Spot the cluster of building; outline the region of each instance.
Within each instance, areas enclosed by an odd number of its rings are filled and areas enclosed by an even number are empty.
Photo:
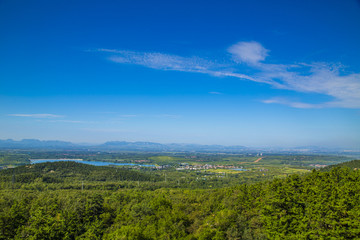
[[[316,168],[323,168],[327,166],[328,165],[315,164],[311,164],[308,166],[312,166]]]
[[[181,163],[179,168],[176,168],[176,170],[198,170],[215,169],[232,169],[236,168],[235,166],[231,165],[213,165],[209,164],[199,165],[190,165],[185,163]]]
[[[161,165],[154,167],[158,170],[168,168],[171,166],[169,165]]]
[[[146,163],[151,161],[148,160],[134,160],[134,162],[139,163]]]

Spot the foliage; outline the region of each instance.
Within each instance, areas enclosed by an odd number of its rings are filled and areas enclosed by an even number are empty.
[[[58,161],[60,162],[43,163],[19,166],[19,167],[11,169],[6,169],[0,172],[0,178],[3,181],[9,181],[14,178],[16,182],[25,183],[30,183],[40,178],[42,182],[49,183],[59,183],[64,182],[64,179],[70,179],[71,182],[83,180],[88,181],[126,181],[124,180],[133,181],[154,181],[158,180],[157,178],[148,174],[121,168],[104,167],[88,165],[70,161]]]
[[[145,190],[135,182],[133,189],[123,188],[115,190],[104,188],[108,182],[99,180],[102,171],[109,173],[114,172],[113,177],[117,177],[116,172],[120,169],[110,168],[104,169],[86,165],[71,165],[76,173],[70,172],[63,163],[51,164],[47,163],[33,168],[23,167],[1,171],[2,181],[7,177],[12,176],[12,171],[16,172],[18,176],[39,173],[38,177],[29,182],[13,183],[9,178],[0,191],[0,239],[176,239],[356,239],[360,234],[360,171],[344,168],[334,168],[327,172],[313,171],[305,175],[291,175],[287,177],[259,183],[238,185],[233,187],[212,189],[160,188],[153,190]],[[66,178],[73,179],[87,176],[92,175],[86,183],[99,187],[90,188],[66,189],[60,187],[49,190],[48,186],[59,185],[68,185]],[[64,182],[55,182],[37,181],[52,170],[57,174],[54,178]],[[123,169],[137,177],[149,177],[144,173]],[[112,182],[121,185],[121,180]],[[144,180],[141,184],[150,183]],[[161,182],[151,182],[156,184]]]
[[[16,153],[4,151],[5,152],[0,152],[0,166],[9,166],[7,165],[16,166],[25,164],[29,164],[31,162],[27,159],[30,157],[26,154],[22,153]]]
[[[323,171],[329,171],[334,168],[339,167],[346,167],[356,170],[360,170],[360,160],[351,160],[353,161],[349,161],[341,163],[335,165],[331,165],[326,167],[321,170]]]

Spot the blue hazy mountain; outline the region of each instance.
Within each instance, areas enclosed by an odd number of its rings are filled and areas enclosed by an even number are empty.
[[[232,146],[212,145],[190,144],[176,144],[178,143],[165,144],[150,142],[137,142],[115,141],[110,141],[103,144],[96,145],[84,144],[75,144],[70,142],[62,141],[45,141],[34,139],[25,139],[18,141],[10,139],[5,140],[0,140],[0,149],[48,149],[52,150],[56,149],[63,150],[69,149],[74,150],[83,150],[106,151],[153,151],[160,152],[181,151],[192,152],[190,151],[215,152],[241,152],[249,148],[242,146]]]
[[[78,144],[70,142],[54,140],[22,139],[18,141],[10,139],[5,140],[0,140],[0,149],[4,150],[8,149],[31,150],[68,150],[91,151],[117,151],[162,152],[204,152],[235,153],[257,153],[261,152],[274,153],[299,153],[303,154],[312,153],[318,154],[333,153],[340,153],[359,154],[360,150],[356,149],[345,150],[340,148],[333,148],[313,146],[307,146],[288,148],[251,148],[243,146],[206,145],[182,143],[170,143],[166,144],[151,142],[146,142],[140,141],[136,142],[118,141],[111,141],[100,144]]]

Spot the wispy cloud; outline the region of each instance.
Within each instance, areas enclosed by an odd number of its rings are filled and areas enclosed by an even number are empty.
[[[221,95],[223,93],[219,92],[217,92],[211,91],[213,92],[209,92],[209,94],[217,95]]]
[[[53,122],[68,123],[83,124],[93,124],[98,122],[93,121],[89,121],[73,120],[48,120],[48,122]]]
[[[99,122],[91,121],[74,120],[68,119],[62,119],[66,117],[64,115],[46,114],[7,114],[7,116],[18,117],[32,118],[36,120],[37,121],[45,122],[58,123],[65,123],[84,124],[92,124],[97,123]]]
[[[302,109],[311,108],[322,108],[324,107],[323,104],[312,104],[300,102],[294,101],[289,100],[285,98],[276,97],[274,98],[261,101],[264,103],[270,104],[274,103],[279,104],[281,104],[289,106],[296,108],[304,108]]]
[[[169,71],[177,71],[188,72],[201,73],[221,77],[225,77],[230,76],[242,79],[256,81],[256,80],[247,75],[234,72],[230,70],[225,69],[229,67],[224,64],[211,61],[196,56],[190,57],[185,57],[174,55],[160,53],[154,52],[138,52],[121,50],[107,49],[97,49],[97,51],[102,52],[114,54],[108,58],[109,60],[118,63],[139,65],[150,68],[155,69]]]
[[[220,63],[195,56],[191,57],[185,57],[161,53],[139,52],[109,49],[97,49],[97,51],[112,54],[107,58],[111,61],[118,63],[139,65],[154,69],[201,73],[219,77],[231,77],[269,84],[274,88],[283,89],[306,93],[316,93],[332,97],[334,99],[327,102],[312,104],[313,103],[294,102],[288,99],[279,97],[265,100],[262,101],[269,104],[272,103],[283,104],[297,108],[323,108],[327,107],[350,108],[360,108],[360,73],[348,73],[344,72],[344,68],[341,64],[319,63],[274,64],[265,63],[270,51],[257,42],[252,41],[250,42],[239,42],[231,46],[227,49],[227,53],[232,57],[226,62]],[[256,72],[250,75],[241,73],[244,66]],[[213,95],[217,92],[209,92]]]
[[[319,108],[330,107],[353,108],[360,108],[360,74],[342,74],[343,67],[341,64],[315,63],[281,64],[268,64],[264,62],[268,54],[269,50],[265,49],[262,45],[256,42],[240,42],[230,47],[228,50],[236,61],[248,64],[252,68],[259,70],[259,73],[254,75],[254,78],[259,79],[270,84],[275,88],[284,89],[307,93],[316,93],[329,96],[334,99],[328,102],[313,104],[310,103],[296,102],[283,98],[276,98],[263,101],[265,103],[274,103],[283,104],[297,108]]]
[[[46,114],[7,114],[8,116],[21,117],[38,118],[60,118],[65,116],[61,115],[50,114],[44,113]]]
[[[285,101],[278,101],[277,103],[285,104],[293,107],[302,106],[317,108],[331,107],[350,108],[360,108],[360,74],[353,73],[349,74],[342,74],[342,66],[339,64],[314,63],[310,64],[299,64],[280,68],[277,66],[270,66],[262,65],[258,67],[262,70],[258,77],[265,79],[277,79],[272,85],[277,88],[292,90],[299,92],[310,93],[315,93],[330,96],[334,100],[318,104],[305,104],[303,105],[295,102]]]
[[[153,52],[141,52],[127,51],[108,49],[97,49],[101,52],[115,53],[116,55],[109,57],[109,60],[119,63],[124,63],[135,64],[145,66],[151,68],[163,70],[171,70],[191,72],[199,72],[201,73],[209,71],[215,64],[213,62],[197,57],[184,57],[173,55],[159,53]]]

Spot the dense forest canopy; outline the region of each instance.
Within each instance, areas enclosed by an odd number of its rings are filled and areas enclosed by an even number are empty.
[[[357,170],[360,169],[360,160],[351,160],[353,161],[349,161],[341,163],[335,165],[331,165],[326,167],[320,170],[324,171],[328,171],[335,167],[347,167],[351,169]]]
[[[4,182],[9,181],[12,177],[15,182],[25,183],[32,181],[37,178],[41,178],[47,182],[45,179],[52,179],[56,182],[62,182],[69,177],[73,181],[85,180],[86,181],[126,181],[124,180],[133,181],[156,181],[160,179],[152,177],[148,174],[121,168],[116,168],[101,166],[96,166],[85,164],[69,161],[59,161],[57,162],[51,162],[27,165],[20,166],[15,168],[6,169],[1,172],[0,176]]]
[[[156,181],[164,181],[149,173],[142,173],[135,170],[98,167],[70,162],[59,162],[23,166],[0,171],[1,182],[0,209],[0,239],[180,239],[356,239],[360,234],[360,171],[344,167],[335,167],[326,171],[313,171],[304,175],[291,175],[285,178],[250,184],[243,184],[232,187],[223,187],[215,189],[192,189],[164,187],[145,190],[140,184],[156,184]],[[134,182],[133,187],[109,189],[105,187],[108,182],[120,187],[125,181]],[[79,188],[61,188],[69,180],[78,181]],[[81,188],[82,181],[94,186]],[[47,186],[53,186],[50,190]]]

